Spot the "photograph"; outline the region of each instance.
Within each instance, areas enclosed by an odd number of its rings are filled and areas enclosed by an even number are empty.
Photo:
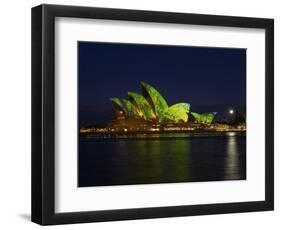
[[[77,79],[78,85],[78,147],[77,151],[78,165],[78,187],[152,184],[169,183],[184,183],[239,180],[246,180],[246,71],[247,48],[211,47],[206,47],[160,44],[146,44],[86,41],[77,41],[78,69]]]

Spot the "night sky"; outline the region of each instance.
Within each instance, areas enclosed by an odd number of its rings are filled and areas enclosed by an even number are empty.
[[[239,110],[245,110],[246,102],[246,49],[219,48],[157,45],[126,44],[120,43],[82,42],[78,42],[78,70],[79,92],[79,126],[96,125],[105,125],[110,119],[114,117],[114,111],[110,99],[112,97],[127,98],[127,91],[140,92],[140,82],[144,81],[156,88],[167,101],[169,105],[179,102],[185,102],[190,103],[192,112],[216,112],[221,116],[231,108]]]

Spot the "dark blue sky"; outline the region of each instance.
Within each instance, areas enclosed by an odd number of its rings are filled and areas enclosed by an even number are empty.
[[[119,43],[83,42],[78,42],[78,60],[79,100],[79,121],[80,125],[104,125],[115,115],[109,98],[114,97],[127,98],[127,92],[130,91],[140,92],[140,82],[143,81],[155,87],[165,98],[169,105],[179,102],[187,102],[191,104],[191,110],[197,112],[211,112],[215,111],[222,114],[230,108],[239,109],[245,109],[246,103],[246,49],[218,48],[156,45],[125,44]]]

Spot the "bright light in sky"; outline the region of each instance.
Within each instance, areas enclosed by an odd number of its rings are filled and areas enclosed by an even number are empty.
[[[233,109],[230,109],[229,112],[231,114],[235,113],[234,112]]]

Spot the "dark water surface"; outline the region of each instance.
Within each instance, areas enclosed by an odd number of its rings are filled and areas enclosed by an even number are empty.
[[[201,134],[177,134],[169,135],[165,134],[149,135],[141,135],[137,137],[109,138],[92,138],[80,137],[79,144],[79,162],[78,179],[80,187],[89,186],[121,185],[136,184],[166,183],[185,182],[213,181],[230,180],[241,180],[246,179],[246,137],[245,133],[203,133]]]

